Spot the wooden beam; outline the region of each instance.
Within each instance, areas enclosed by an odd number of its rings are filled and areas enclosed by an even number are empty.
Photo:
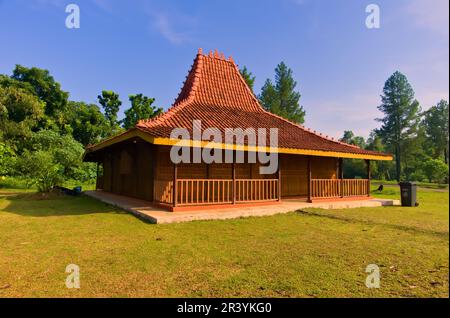
[[[308,202],[312,202],[311,184],[312,174],[312,170],[311,165],[312,167],[311,160],[311,156],[308,156],[307,165],[307,178],[308,198]]]
[[[281,201],[281,194],[282,196],[281,189],[281,160],[278,160],[278,169],[277,173],[278,181],[278,186],[277,190],[278,192],[278,196],[277,201]]]
[[[176,207],[177,205],[177,195],[178,191],[177,186],[177,164],[174,163],[173,166],[173,206]]]
[[[340,197],[343,198],[344,196],[344,179],[343,162],[343,158],[339,158],[339,170],[340,188]]]
[[[371,169],[370,160],[364,160],[366,161],[367,175],[368,182],[367,183],[367,196],[370,196],[370,192],[371,176]]]
[[[236,170],[235,157],[233,152],[232,174],[232,204],[236,204]]]

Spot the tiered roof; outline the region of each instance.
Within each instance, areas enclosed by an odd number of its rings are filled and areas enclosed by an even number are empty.
[[[175,128],[185,128],[192,132],[193,120],[201,120],[202,128],[214,127],[219,129],[223,135],[226,128],[255,128],[278,128],[278,152],[340,157],[350,157],[371,159],[392,160],[391,155],[367,150],[338,141],[294,123],[267,111],[261,107],[258,100],[245,82],[232,58],[225,58],[223,54],[219,54],[217,50],[205,55],[200,48],[179,95],[170,109],[156,118],[140,121],[133,130],[138,130],[148,135],[159,144],[172,144],[174,139],[170,140],[171,131]],[[98,144],[94,148],[102,145]]]

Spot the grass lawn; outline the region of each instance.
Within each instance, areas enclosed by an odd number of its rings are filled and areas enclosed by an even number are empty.
[[[200,221],[178,224],[156,225],[147,224],[128,214],[87,197],[72,197],[58,196],[43,200],[34,193],[0,189],[0,297],[84,297],[118,297],[122,296],[149,297],[201,296],[215,297],[448,297],[449,253],[449,231],[448,192],[419,191],[420,206],[416,208],[389,207],[340,210],[325,210],[313,209],[268,217],[260,217],[221,221]],[[72,263],[79,265],[81,273],[81,289],[70,289],[65,288],[66,266]],[[377,264],[381,271],[381,288],[369,290],[365,285],[367,264]],[[399,198],[398,188],[387,188],[384,194],[375,196]]]

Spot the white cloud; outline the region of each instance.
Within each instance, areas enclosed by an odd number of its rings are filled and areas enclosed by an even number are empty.
[[[156,30],[166,39],[173,44],[181,44],[189,40],[189,35],[185,32],[177,31],[174,26],[172,22],[166,14],[162,13],[157,13],[159,14],[154,15],[154,21],[153,25]]]

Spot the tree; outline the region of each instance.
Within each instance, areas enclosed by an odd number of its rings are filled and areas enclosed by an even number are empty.
[[[152,105],[155,99],[147,97],[142,94],[137,94],[135,95],[130,95],[129,99],[131,103],[131,107],[125,111],[125,117],[123,121],[123,128],[128,129],[134,127],[139,120],[152,118],[162,113],[164,109],[158,108]]]
[[[377,120],[381,122],[382,126],[378,131],[385,144],[392,148],[395,154],[396,168],[396,178],[399,182],[402,175],[402,163],[403,147],[407,141],[415,135],[419,119],[418,114],[420,109],[419,104],[414,98],[414,92],[405,75],[397,71],[386,81],[383,90],[383,94],[381,95],[382,103],[378,108],[386,116]]]
[[[437,105],[433,106],[428,110],[424,114],[424,121],[423,121],[425,128],[426,136],[432,145],[433,152],[433,157],[436,158],[443,156],[445,164],[448,164],[449,148],[449,106],[447,101],[441,100]]]
[[[247,84],[252,91],[253,91],[253,88],[255,80],[255,76],[250,72],[248,70],[245,65],[243,68],[239,70],[241,75],[244,79]]]
[[[16,151],[20,150],[22,147],[21,145],[26,139],[31,137],[32,132],[36,130],[38,125],[39,120],[43,117],[45,105],[38,97],[23,89],[14,86],[4,88],[0,86],[0,137]]]
[[[351,144],[353,140],[354,136],[354,135],[353,131],[344,131],[343,137],[340,139],[339,140],[339,141],[349,144]]]
[[[270,79],[267,79],[262,89],[259,99],[265,109],[273,113],[297,123],[304,123],[305,112],[302,106],[300,106],[299,102],[301,95],[300,93],[295,91],[295,88],[297,84],[292,75],[292,70],[286,66],[285,62],[281,62],[275,69],[275,83],[274,85]]]
[[[105,117],[108,122],[110,129],[110,134],[116,133],[119,129],[119,123],[117,115],[118,112],[122,103],[119,98],[119,95],[113,92],[114,91],[109,91],[103,90],[101,95],[98,95],[98,100],[104,111]]]
[[[34,91],[41,101],[45,102],[45,114],[50,117],[57,119],[58,124],[61,124],[62,117],[60,113],[64,112],[66,107],[69,95],[68,93],[62,90],[60,84],[53,79],[48,70],[41,69],[36,67],[28,68],[20,65],[16,65],[11,78],[18,81],[30,84]]]
[[[15,155],[14,151],[6,144],[2,142],[0,142],[0,177],[2,176],[9,175],[11,172],[13,165],[14,165]]]
[[[69,135],[61,135],[57,132],[52,130],[42,130],[34,134],[24,152],[16,161],[16,172],[20,175],[27,177],[30,185],[36,185],[39,191],[46,192],[50,190],[56,185],[60,184],[64,181],[70,179],[79,179],[82,172],[90,169],[90,165],[82,162],[81,158],[84,151],[84,147]]]
[[[70,126],[73,138],[85,146],[89,144],[93,144],[100,141],[100,140],[108,135],[108,124],[104,116],[97,105],[93,104],[87,104],[83,102],[77,102],[69,101],[68,106],[68,123]]]
[[[442,161],[438,159],[431,159],[431,158],[424,162],[423,166],[423,170],[429,182],[433,182],[434,181],[439,183],[444,182],[444,180],[448,177],[449,169],[447,164],[446,164]]]

